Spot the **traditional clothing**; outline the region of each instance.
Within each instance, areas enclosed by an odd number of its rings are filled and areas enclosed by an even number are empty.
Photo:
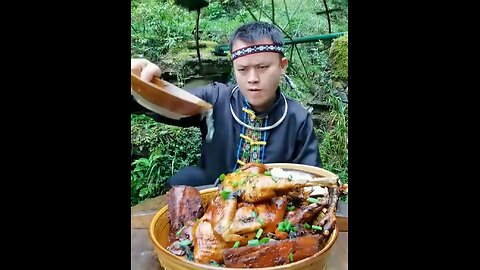
[[[252,109],[236,85],[217,83],[213,83],[203,87],[195,89],[191,93],[213,105],[214,134],[211,141],[205,139],[207,134],[207,126],[206,119],[201,119],[200,115],[176,120],[170,119],[157,114],[153,116],[155,120],[167,124],[185,127],[194,126],[200,127],[202,138],[200,167],[204,169],[211,184],[222,173],[226,174],[234,171],[243,164],[255,161],[263,163],[297,163],[321,167],[321,161],[318,149],[318,143],[314,132],[311,114],[297,102],[284,96],[278,88],[276,92],[276,100],[273,106],[267,111],[257,114]],[[271,129],[263,130],[275,124],[279,124]],[[235,120],[234,114],[244,125]]]

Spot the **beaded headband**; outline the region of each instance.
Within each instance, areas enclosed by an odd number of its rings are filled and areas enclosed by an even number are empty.
[[[282,45],[278,44],[257,44],[259,45],[254,45],[241,48],[236,50],[232,52],[232,61],[240,57],[255,53],[266,52],[275,52],[283,54],[283,49]]]

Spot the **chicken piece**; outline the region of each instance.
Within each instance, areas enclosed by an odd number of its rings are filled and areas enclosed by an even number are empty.
[[[194,233],[193,242],[193,257],[195,261],[204,264],[208,264],[212,261],[216,261],[218,264],[223,263],[223,256],[222,251],[227,247],[221,236],[215,233],[210,222],[208,221],[198,221],[193,228]]]
[[[227,231],[231,224],[237,211],[237,201],[236,197],[232,197],[225,199],[221,196],[216,196],[206,211],[211,212],[211,216],[210,220],[214,230],[217,234],[222,235],[226,231]]]
[[[286,196],[282,196],[274,198],[267,202],[255,204],[245,203],[240,203],[236,212],[232,223],[227,231],[222,235],[224,240],[228,242],[235,241],[239,241],[243,243],[254,238],[257,231],[261,228],[263,229],[262,236],[270,232],[275,232],[277,225],[284,217],[287,204],[287,200]]]
[[[269,203],[256,204],[257,213],[260,218],[264,223],[263,228],[265,234],[270,232],[274,233],[279,223],[284,219],[288,202],[286,196],[279,196],[271,199]]]
[[[193,187],[181,185],[182,186],[175,186],[170,189],[167,196],[168,204],[168,217],[170,224],[170,231],[169,238],[171,244],[178,238],[176,234],[182,227],[186,225],[188,221],[194,221],[199,218],[204,214],[204,209],[203,209],[201,196],[198,190]]]
[[[240,190],[241,198],[245,201],[254,203],[273,198],[273,197],[277,196],[277,193],[281,194],[299,188],[310,186],[329,184],[332,182],[336,182],[337,178],[335,177],[330,177],[307,179],[298,179],[294,180],[286,178],[277,178],[270,176],[261,175],[257,176],[249,176],[244,185],[239,185],[237,190]]]
[[[258,220],[258,211],[255,205],[251,204],[244,204],[242,207],[238,208],[233,221],[229,229],[229,233],[243,234],[244,233],[253,232],[257,230],[262,227],[262,223]]]
[[[302,204],[299,208],[295,208],[293,211],[289,211],[287,214],[287,219],[293,224],[309,223],[315,219],[323,208],[328,204],[328,200],[323,200],[318,203],[314,203],[306,205]]]
[[[247,233],[254,233],[262,227],[264,235],[270,232],[275,232],[278,223],[284,218],[287,205],[287,196],[282,196],[271,199],[269,202],[255,204],[245,203],[241,203],[238,208],[232,223],[228,231],[223,235],[223,239],[228,242],[231,241],[245,241],[245,237],[240,236]],[[250,238],[249,240],[254,238]]]
[[[288,173],[285,172],[272,174],[276,168],[274,168],[271,173],[264,164],[256,163],[248,163],[238,171],[227,174],[222,182],[222,188],[236,193],[241,196],[241,199],[247,202],[255,203],[263,200],[267,200],[277,196],[285,194],[296,189],[307,187],[323,186],[324,187],[335,187],[338,183],[338,177],[315,177],[313,178],[309,175],[294,177],[291,176],[287,177]]]
[[[312,192],[311,190],[307,190],[307,188],[303,188],[305,189],[298,189],[292,190],[287,193],[287,197],[288,201],[292,204],[298,204],[303,202],[307,200]]]
[[[268,169],[266,165],[260,163],[250,162],[241,167],[240,171],[249,173],[264,174],[265,171],[268,171]]]

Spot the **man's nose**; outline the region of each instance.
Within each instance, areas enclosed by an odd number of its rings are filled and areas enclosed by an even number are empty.
[[[255,69],[251,69],[248,75],[248,83],[253,84],[253,83],[257,83],[259,80],[258,74],[256,70]]]

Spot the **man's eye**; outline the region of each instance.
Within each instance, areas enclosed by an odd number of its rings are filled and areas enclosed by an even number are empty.
[[[245,70],[244,68],[238,68],[240,69],[236,69],[241,72]]]
[[[268,68],[268,66],[261,66],[258,68],[263,69]]]

